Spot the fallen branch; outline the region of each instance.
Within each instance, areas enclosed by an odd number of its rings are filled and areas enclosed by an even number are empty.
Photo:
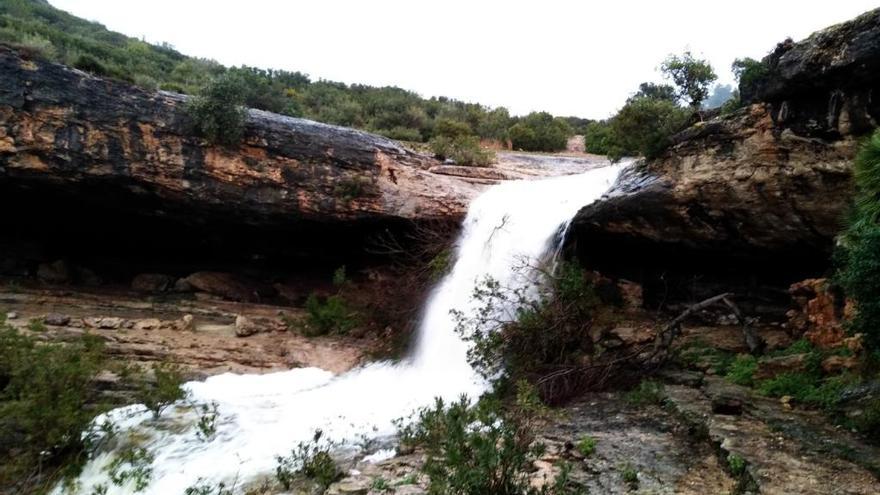
[[[571,395],[575,391],[590,387],[601,388],[608,380],[620,377],[622,372],[646,371],[655,369],[669,358],[674,341],[681,333],[682,324],[695,313],[717,304],[724,304],[733,311],[743,328],[743,334],[747,345],[752,352],[763,350],[764,342],[750,326],[737,305],[733,302],[731,293],[724,293],[709,298],[690,306],[663,327],[652,341],[634,348],[625,353],[584,365],[561,367],[543,375],[535,383],[542,397],[548,398],[553,402],[555,398],[563,398]]]
[[[762,353],[765,347],[766,343],[750,325],[737,305],[732,300],[730,297],[724,297],[722,300],[734,313],[742,328],[743,336],[750,353],[754,354],[758,354]]]

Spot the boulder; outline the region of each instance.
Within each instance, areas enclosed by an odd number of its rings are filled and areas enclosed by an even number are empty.
[[[185,282],[194,289],[227,299],[237,301],[257,302],[268,297],[274,296],[276,291],[272,286],[241,276],[229,273],[204,271],[206,272],[196,272],[185,278]]]
[[[177,279],[170,275],[154,273],[143,273],[135,276],[131,283],[131,288],[136,291],[147,293],[159,293],[168,291],[173,287]]]
[[[787,315],[789,319],[788,324],[790,330],[796,335],[802,335],[819,348],[831,348],[840,346],[846,336],[844,324],[852,309],[851,303],[844,300],[841,292],[832,290],[830,283],[825,279],[808,279],[791,285],[789,292],[798,308],[790,310]]]
[[[800,372],[805,371],[807,366],[807,354],[795,354],[783,356],[759,359],[757,368],[753,376],[754,380],[764,380],[773,378],[778,375],[785,373]]]
[[[101,329],[118,329],[123,326],[124,322],[123,318],[113,317],[87,317],[82,319],[86,327]]]
[[[854,369],[859,365],[860,361],[856,356],[847,356],[833,355],[823,359],[821,366],[824,372],[830,374],[834,374]]]
[[[180,331],[194,331],[196,327],[193,316],[187,313],[174,323],[173,328]]]
[[[162,321],[156,318],[149,318],[145,319],[141,319],[133,322],[132,328],[136,330],[151,330],[158,329],[162,327]]]
[[[48,283],[59,284],[68,283],[72,281],[72,271],[68,264],[63,260],[58,260],[50,263],[42,263],[38,265],[37,272],[37,277],[40,281]]]
[[[43,320],[46,325],[55,326],[65,326],[69,324],[71,319],[69,316],[63,314],[57,313],[48,313]]]
[[[235,319],[234,326],[235,335],[238,337],[245,337],[253,335],[260,332],[262,330],[260,326],[248,318],[242,315],[237,315]]]

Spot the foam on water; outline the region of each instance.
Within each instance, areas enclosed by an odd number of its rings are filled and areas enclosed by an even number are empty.
[[[450,273],[435,287],[425,307],[412,357],[400,363],[376,362],[337,376],[314,367],[260,375],[225,374],[186,384],[194,403],[219,403],[217,431],[209,442],[197,437],[197,415],[187,407],[170,407],[156,421],[139,405],[112,410],[107,416],[117,424],[123,437],[134,434],[155,457],[151,484],[141,493],[158,495],[179,494],[201,479],[209,483],[248,479],[274,471],[276,454],[286,455],[298,442],[310,439],[316,428],[321,428],[328,439],[353,441],[360,435],[382,437],[394,434],[393,420],[432,403],[435,397],[452,400],[463,394],[476,398],[488,387],[466,361],[467,344],[458,337],[450,310],[473,311],[472,291],[477,284],[489,276],[507,287],[529,289],[539,283],[533,274],[518,268],[524,260],[536,260],[557,250],[561,235],[578,209],[600,197],[612,184],[621,167],[600,168],[583,174],[541,180],[508,182],[490,188],[472,202],[457,245],[456,260]],[[98,484],[107,485],[110,494],[133,493],[133,485],[118,487],[109,482],[105,467],[114,459],[111,451],[89,461],[77,482],[85,494]]]

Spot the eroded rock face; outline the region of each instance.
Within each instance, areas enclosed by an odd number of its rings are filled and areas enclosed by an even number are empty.
[[[756,104],[729,117],[711,121],[687,131],[687,136],[660,158],[626,172],[612,191],[603,200],[580,210],[574,226],[583,235],[595,230],[607,235],[661,243],[678,244],[697,249],[730,250],[783,249],[794,245],[828,249],[831,239],[840,229],[844,211],[851,197],[850,162],[855,152],[855,145],[852,139],[830,142],[799,136],[789,129],[781,129],[772,121],[769,104]]]
[[[161,211],[151,212],[158,215],[207,214],[254,225],[285,225],[298,220],[330,221],[385,218],[428,219],[462,215],[474,186],[425,171],[438,162],[402,148],[393,141],[360,131],[253,110],[249,112],[244,141],[237,147],[214,146],[189,133],[190,123],[183,109],[184,96],[163,92],[148,92],[59,65],[22,59],[16,52],[0,46],[0,177],[21,186],[39,183],[63,183],[66,189],[89,185],[124,192],[132,197],[161,203]]]
[[[639,271],[616,271],[605,265],[616,263],[642,267],[655,274],[697,267],[693,273],[726,272],[733,278],[748,273],[759,278],[777,274],[780,289],[797,280],[821,274],[828,261],[835,235],[840,231],[852,198],[851,163],[857,151],[857,138],[874,127],[880,114],[874,95],[880,87],[880,10],[874,10],[852,21],[827,29],[799,43],[784,43],[765,61],[772,69],[747,96],[756,102],[727,116],[721,116],[696,125],[677,135],[672,146],[661,156],[627,171],[606,198],[581,210],[574,221],[570,238],[581,258],[603,271],[639,277]]]

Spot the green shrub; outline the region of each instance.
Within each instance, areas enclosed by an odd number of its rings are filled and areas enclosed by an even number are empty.
[[[437,120],[434,126],[433,133],[433,137],[445,137],[453,139],[461,137],[465,137],[474,135],[474,132],[467,123],[446,118],[442,118]]]
[[[746,463],[744,459],[740,456],[732,453],[727,456],[728,467],[731,473],[735,476],[739,476],[745,473]]]
[[[628,484],[633,486],[637,486],[639,482],[637,470],[630,464],[626,464],[621,467],[620,475],[623,481]]]
[[[357,325],[357,316],[355,311],[351,309],[343,297],[338,294],[322,298],[312,293],[306,300],[305,307],[308,314],[309,329],[305,331],[307,336],[325,335],[329,333],[345,334]]]
[[[349,283],[347,279],[345,266],[341,266],[334,271],[332,279],[333,285],[337,287],[337,294],[323,297],[314,293],[310,294],[306,301],[305,306],[307,313],[307,323],[299,332],[308,337],[325,335],[330,333],[343,334],[347,333],[359,324],[359,315],[348,303],[343,294],[343,290]]]
[[[44,323],[40,320],[36,318],[29,320],[27,327],[30,331],[38,333],[46,332],[47,328]]]
[[[241,80],[237,77],[228,74],[219,77],[203,88],[199,94],[188,102],[186,106],[186,112],[192,122],[194,132],[213,143],[228,145],[238,144],[243,137],[247,113],[243,105],[245,101],[245,89]]]
[[[614,135],[610,125],[607,121],[594,122],[587,125],[584,136],[585,152],[603,155],[608,155],[613,153],[615,144],[614,139]]]
[[[595,451],[597,440],[593,437],[586,435],[581,437],[576,446],[579,453],[585,457],[591,456]]]
[[[848,375],[843,375],[827,378],[823,378],[819,372],[811,372],[794,372],[784,373],[767,380],[758,383],[757,388],[760,393],[774,397],[790,396],[799,403],[807,405],[829,409],[836,405],[841,400],[843,393],[856,379]]]
[[[633,389],[626,393],[625,397],[626,401],[633,405],[639,406],[652,405],[657,405],[662,404],[666,397],[663,385],[658,382],[650,380],[643,380]]]
[[[555,118],[547,112],[532,112],[508,129],[508,134],[514,148],[529,151],[553,152],[566,149],[568,139],[573,133],[572,129],[563,118]]]
[[[378,130],[375,132],[390,139],[402,141],[420,142],[424,139],[419,129],[415,129],[399,126],[398,126],[388,130]]]
[[[592,284],[581,267],[574,263],[560,263],[552,274],[548,272],[545,286],[537,298],[520,290],[514,290],[501,286],[495,279],[486,279],[475,288],[473,298],[480,307],[472,316],[453,310],[457,332],[466,340],[473,344],[468,354],[470,364],[484,376],[495,380],[498,390],[521,378],[536,381],[552,372],[568,367],[576,367],[583,362],[585,355],[591,355],[593,346],[589,333],[599,301]],[[515,307],[515,321],[501,323],[496,317],[501,308]],[[559,391],[563,396],[575,392],[564,388]],[[549,401],[563,397],[548,397]]]
[[[184,381],[182,369],[178,366],[167,362],[162,362],[152,365],[152,381],[142,377],[139,381],[134,397],[137,402],[143,404],[157,419],[163,410],[176,402],[184,399],[188,395],[182,387]]]
[[[770,71],[769,67],[761,61],[746,57],[748,58],[736,59],[732,64],[732,70],[739,83],[741,92],[744,90],[750,94],[755,84],[767,76]]]
[[[854,172],[857,190],[855,210],[848,228],[842,237],[840,257],[843,261],[843,267],[839,273],[838,278],[848,297],[855,299],[857,311],[851,323],[851,331],[864,333],[866,346],[871,350],[880,350],[880,130],[865,143],[855,161]]]
[[[626,155],[642,155],[649,158],[656,157],[669,146],[671,136],[685,127],[689,115],[688,111],[667,100],[661,100],[643,97],[630,100],[610,121],[611,132],[614,137],[614,144],[611,155],[616,158]]]
[[[737,385],[749,386],[753,385],[753,377],[758,365],[757,360],[754,356],[746,354],[742,354],[737,356],[730,365],[726,374],[726,378]]]
[[[0,487],[7,487],[16,482],[25,491],[37,489],[27,483],[38,483],[47,480],[31,477],[39,465],[46,474],[67,465],[65,474],[73,474],[85,457],[91,437],[83,435],[96,415],[107,409],[98,399],[92,380],[104,365],[103,345],[101,339],[88,335],[64,344],[45,344],[20,334],[13,328],[0,323]]]
[[[109,76],[110,72],[103,62],[92,56],[87,54],[80,55],[74,62],[73,66],[78,69],[100,76]]]
[[[424,449],[426,459],[421,471],[429,478],[429,493],[437,495],[461,495],[480,494],[509,495],[567,493],[565,480],[559,479],[551,486],[542,491],[530,486],[531,465],[544,453],[544,445],[534,441],[534,425],[543,409],[536,407],[537,399],[527,385],[521,383],[517,402],[506,409],[492,399],[484,399],[474,404],[464,397],[447,405],[439,398],[433,407],[417,411],[417,421],[401,429],[400,437]]]
[[[439,136],[431,139],[429,145],[433,153],[438,159],[443,160],[448,158],[453,160],[456,164],[470,166],[483,166],[491,164],[494,160],[495,156],[493,152],[489,150],[484,150],[480,145],[479,138],[475,136],[460,136],[452,138],[444,136]]]
[[[331,449],[336,445],[331,442],[322,442],[323,434],[321,430],[316,431],[311,442],[300,442],[291,452],[289,456],[276,456],[276,478],[286,490],[290,490],[298,481],[307,480],[313,482],[323,491],[332,483],[341,478],[343,474],[330,454]]]

